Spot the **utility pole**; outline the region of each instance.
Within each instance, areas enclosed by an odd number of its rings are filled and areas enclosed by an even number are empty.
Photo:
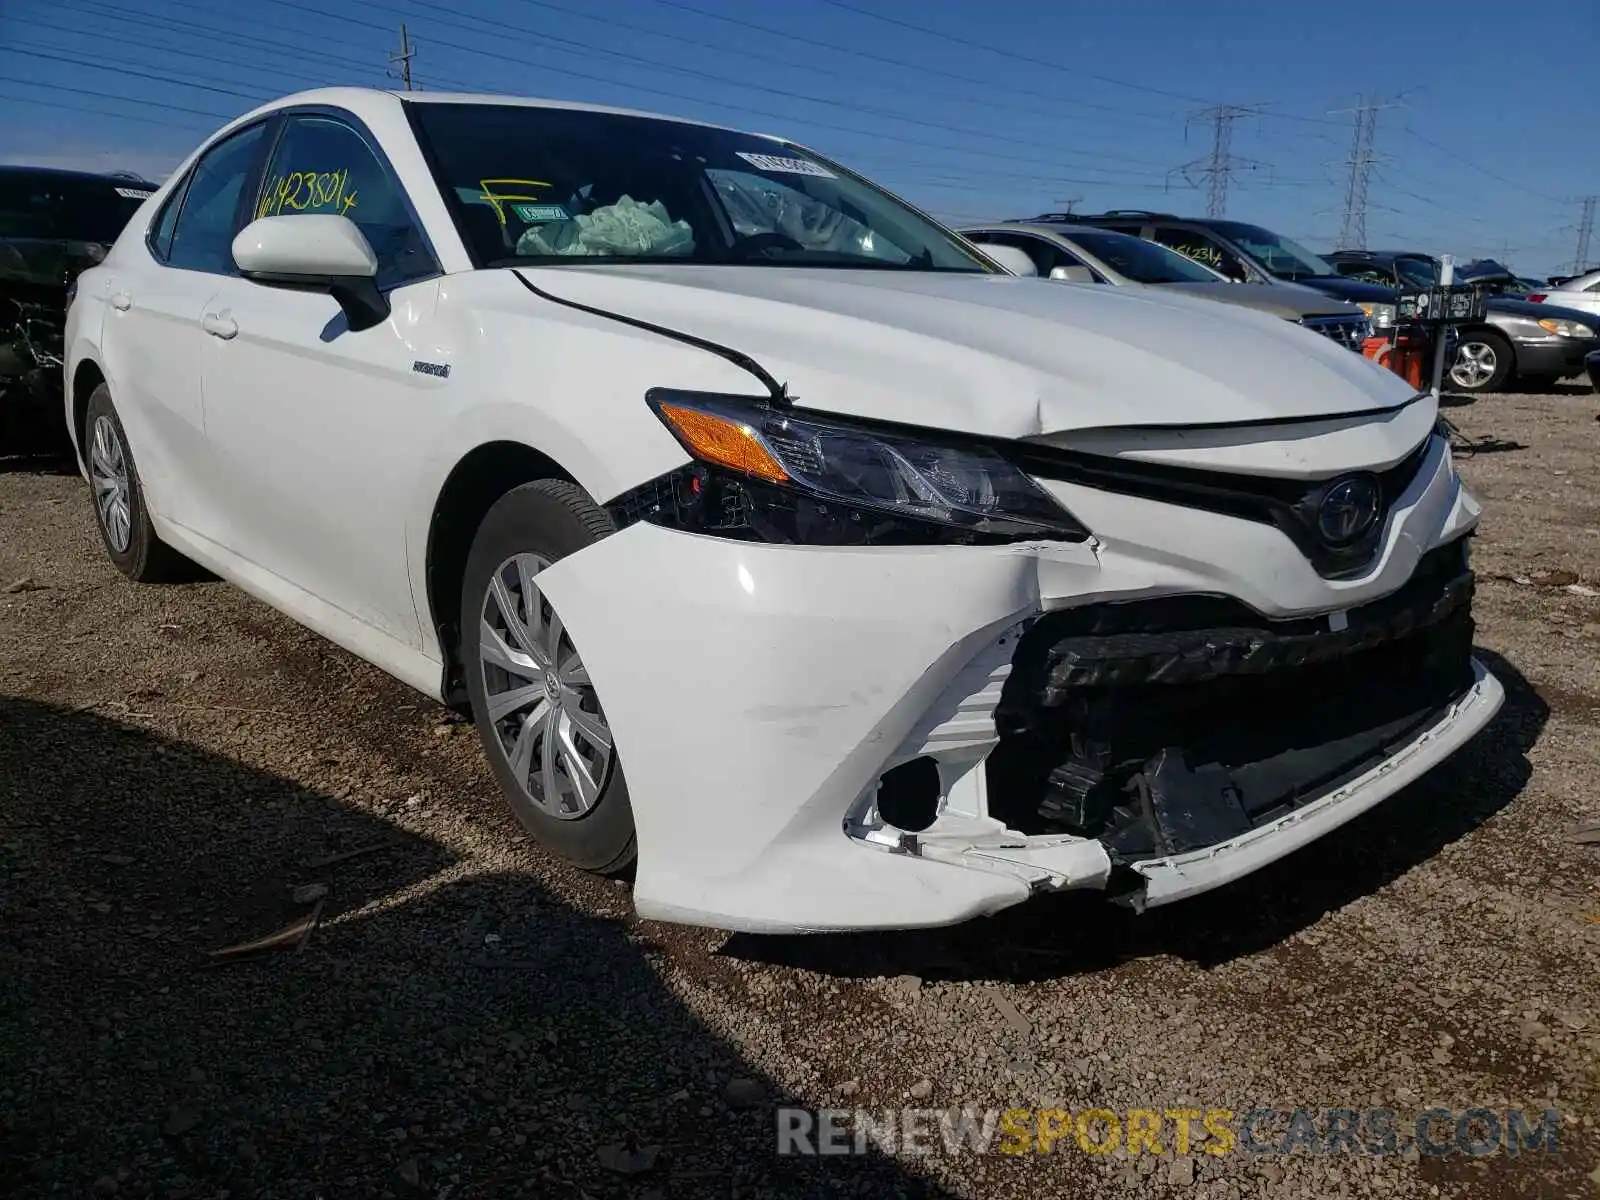
[[[1260,165],[1254,161],[1238,158],[1231,154],[1232,125],[1238,118],[1258,114],[1261,106],[1217,105],[1197,113],[1191,120],[1204,120],[1213,126],[1212,151],[1206,158],[1195,160],[1176,168],[1192,186],[1199,187],[1203,178],[1207,191],[1207,217],[1221,217],[1225,212],[1227,195],[1232,175],[1243,170],[1254,170]]]
[[[1073,215],[1076,204],[1082,202],[1083,197],[1073,197],[1059,200],[1056,203],[1064,207],[1060,210],[1069,215]]]
[[[1583,274],[1587,268],[1590,243],[1593,228],[1597,203],[1600,197],[1592,194],[1581,198],[1582,209],[1577,232],[1577,239],[1572,269],[1574,275]]]
[[[388,56],[391,66],[396,63],[400,64],[399,77],[402,81],[406,91],[413,91],[411,64],[415,51],[409,42],[405,25],[403,21],[400,26],[400,50],[396,53],[392,53]]]

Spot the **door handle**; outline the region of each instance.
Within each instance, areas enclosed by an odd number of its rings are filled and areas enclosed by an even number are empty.
[[[238,325],[230,315],[215,313],[205,313],[202,318],[202,325],[206,332],[221,339],[230,339],[238,334]]]
[[[126,311],[130,309],[132,305],[132,297],[128,294],[124,292],[119,292],[112,295],[110,299],[112,307],[119,311]]]

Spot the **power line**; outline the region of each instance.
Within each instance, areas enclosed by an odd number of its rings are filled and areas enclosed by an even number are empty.
[[[791,124],[807,124],[813,127],[881,141],[889,141],[931,148],[946,154],[955,153],[1037,166],[1042,152],[1036,141],[1025,143],[1033,147],[1033,153],[1026,156],[969,148],[873,129],[836,125],[811,118],[797,119],[791,115],[755,108],[745,104],[731,104],[661,89],[625,83],[617,80],[565,67],[540,65],[538,69],[547,73],[567,76],[626,90],[636,94],[656,95],[738,114],[742,117],[758,116]],[[430,45],[512,64],[525,74],[530,65],[525,59],[432,37]],[[388,27],[320,9],[291,0],[266,0],[270,3],[318,16],[388,33]],[[990,134],[978,134],[989,142],[995,140]]]
[[[853,73],[803,63],[744,45],[736,48],[711,45],[701,38],[660,30],[547,0],[517,0],[523,4],[570,18],[597,23],[612,29],[628,30],[700,49],[724,51],[744,59],[769,62],[813,74],[857,84],[863,81],[859,72]],[[681,6],[712,19],[724,20],[741,27],[773,33],[788,40],[827,49],[833,54],[846,54],[882,65],[889,65],[925,76],[936,76],[972,84],[992,90],[993,84],[977,77],[925,67],[884,56],[783,33],[753,23]],[[1049,103],[1047,111],[988,98],[960,97],[960,104],[1025,115],[1034,119],[1059,121],[1061,105],[1095,108],[1126,116],[1167,121],[1171,115],[1135,112],[1015,88],[1007,89],[1020,96],[1034,96]],[[896,92],[936,96],[943,100],[951,99],[948,93],[931,88],[895,84]]]
[[[900,28],[920,33],[959,45],[966,49],[978,48],[1014,60],[1044,67],[1064,73],[1078,75],[1114,86],[1191,103],[1207,103],[1206,98],[1184,94],[1065,66],[1059,62],[1035,57],[973,39],[968,35],[955,35],[868,10],[843,0],[821,0],[831,6]]]
[[[656,4],[799,44],[803,44],[929,76],[969,82],[990,90],[994,87],[993,81],[929,66],[910,63],[837,43],[814,38],[705,9],[679,0],[651,0]],[[1030,96],[1056,104],[1065,104],[1115,113],[1125,116],[1170,121],[1174,115],[1132,111],[1088,101],[1069,99],[1012,85],[1008,90],[1018,95]]]
[[[124,47],[121,53],[126,54],[129,49],[152,52],[170,61],[173,54],[183,54],[187,60],[206,62],[255,73],[269,73],[278,78],[286,77],[307,80],[310,86],[327,86],[327,77],[310,75],[213,56],[196,55],[190,48],[170,43],[152,42],[138,47]],[[31,20],[26,21],[18,20],[19,24],[33,25],[45,30],[78,36],[78,30]],[[202,74],[191,74],[187,81],[216,82],[225,83],[238,82],[236,74],[224,79]],[[55,51],[69,51],[77,47],[45,43],[38,47],[19,46],[15,48],[27,51],[37,48]],[[133,61],[131,65],[138,67],[159,65]]]
[[[254,59],[264,55],[319,63],[324,62],[346,69],[374,75],[379,71],[371,63],[297,47],[288,47],[281,38],[254,37],[211,25],[163,17],[162,32],[182,38],[207,41],[215,62],[276,74],[283,70],[265,63],[259,65],[215,56],[216,42],[248,51]],[[142,39],[150,37],[141,17],[116,8],[83,0],[71,4],[58,2],[53,6],[71,12],[87,13],[99,20],[109,19],[136,26]],[[167,0],[168,7],[181,7],[210,14],[215,11],[212,7],[184,3],[180,0]],[[189,47],[173,47],[168,43],[168,48],[190,57],[196,57]],[[81,29],[65,30],[81,37]]]
[[[0,82],[45,88],[52,92],[79,95],[177,112],[202,116],[218,121],[230,119],[227,115],[182,106],[143,100],[138,98],[101,92],[78,87],[18,78],[13,76],[0,75]]]
[[[114,65],[49,53],[38,49],[30,49],[25,52],[27,58],[41,58],[89,69],[138,78],[251,100],[258,103],[271,97],[186,80],[168,75],[143,72],[118,65]],[[0,53],[25,53],[12,48],[0,48]]]
[[[665,63],[648,57],[592,46],[540,30],[472,14],[426,0],[406,0],[410,9],[440,14],[454,21],[467,20],[503,33],[513,33],[537,43],[543,49],[572,54],[590,60],[597,56],[726,85],[730,82],[724,74]],[[901,114],[889,109],[798,92],[765,84],[740,81],[737,87],[789,99],[873,116],[910,125],[1026,147],[1037,152],[1041,151],[1040,139],[1017,136]],[[1097,149],[1066,147],[1045,152],[1078,157],[1129,162],[1138,165],[1156,165],[1148,161]],[[386,12],[396,11],[393,5],[376,0],[345,0],[352,3]],[[271,0],[294,8],[304,7],[289,0]]]
[[[1206,181],[1208,217],[1215,218],[1224,216],[1230,180],[1238,171],[1255,169],[1261,164],[1233,156],[1231,152],[1232,126],[1239,117],[1258,114],[1259,106],[1216,105],[1197,114],[1193,119],[1209,121],[1213,127],[1212,151],[1204,158],[1191,161],[1176,169],[1193,186],[1200,187],[1199,178]]]
[[[1463,155],[1423,135],[1408,125],[1403,131],[1423,143],[1443,153],[1459,164],[1470,168],[1509,187],[1522,191],[1538,198],[1559,203],[1559,199],[1489,170],[1474,158]]]

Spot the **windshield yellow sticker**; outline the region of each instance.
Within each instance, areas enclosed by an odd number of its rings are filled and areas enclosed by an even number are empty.
[[[480,179],[479,184],[482,197],[491,206],[502,226],[506,223],[505,203],[515,201],[538,201],[542,198],[534,191],[509,191],[505,188],[530,189],[542,189],[552,187],[550,183],[543,181],[502,178]]]
[[[332,213],[344,215],[357,206],[357,195],[349,186],[349,169],[335,171],[282,173],[269,179],[262,193],[256,212],[256,218],[295,212]]]

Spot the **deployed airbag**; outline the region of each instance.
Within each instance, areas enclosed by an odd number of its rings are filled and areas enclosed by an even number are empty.
[[[681,256],[693,254],[695,244],[691,227],[683,220],[673,221],[665,207],[658,200],[643,205],[625,194],[617,202],[554,224],[531,227],[518,238],[516,254],[520,256],[597,256],[616,255]]]

